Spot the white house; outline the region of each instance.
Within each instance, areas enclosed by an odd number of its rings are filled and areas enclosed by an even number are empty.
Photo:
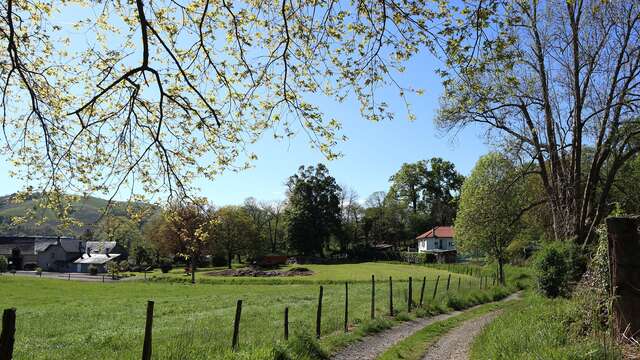
[[[418,252],[423,253],[431,253],[435,254],[438,261],[441,262],[454,262],[457,254],[454,239],[455,234],[453,226],[438,226],[420,235],[416,239],[418,242]]]

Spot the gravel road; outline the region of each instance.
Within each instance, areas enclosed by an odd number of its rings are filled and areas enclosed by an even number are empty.
[[[430,347],[422,360],[465,360],[469,359],[469,353],[473,340],[478,336],[482,329],[501,313],[501,309],[486,314],[480,317],[469,320],[465,322],[460,326],[449,332],[440,338],[435,344]]]
[[[428,325],[440,321],[453,317],[462,313],[461,311],[454,311],[454,312],[426,318],[421,318],[414,321],[406,322],[380,333],[366,336],[359,341],[348,346],[332,356],[331,359],[336,360],[373,360],[379,356],[390,347]],[[519,293],[515,293],[501,301],[513,300],[519,298]],[[468,337],[469,342],[473,341],[473,337]]]

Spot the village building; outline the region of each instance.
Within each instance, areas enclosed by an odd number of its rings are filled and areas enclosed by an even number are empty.
[[[450,263],[455,262],[457,257],[457,250],[455,246],[455,232],[453,227],[449,226],[438,226],[416,237],[418,244],[418,253],[429,253],[435,256],[437,262]]]
[[[85,250],[84,241],[71,238],[58,238],[55,243],[50,243],[45,247],[37,250],[38,267],[39,267],[45,271],[56,272],[70,272],[74,271],[72,264],[72,262],[83,254]]]
[[[85,253],[79,258],[73,262],[76,272],[89,273],[92,266],[94,266],[99,273],[103,273],[107,271],[107,264],[111,262],[115,261],[120,258],[121,254],[111,253],[99,254],[101,253]]]
[[[9,236],[0,236],[0,255],[14,262],[13,267],[19,270],[33,270],[38,267],[47,270],[49,265],[61,260],[65,259],[69,262],[78,257],[85,250],[78,245],[79,240],[75,240],[69,237],[49,236],[29,236],[11,235]],[[39,253],[47,252],[47,255],[40,257]],[[17,255],[17,259],[13,260],[14,254]],[[60,249],[54,249],[57,245]],[[50,249],[53,245],[54,248]]]
[[[120,260],[127,257],[126,249],[114,241],[84,241],[70,237],[50,236],[15,236],[0,236],[0,256],[6,257],[11,263],[12,268],[18,270],[33,270],[40,268],[45,271],[58,272],[89,272],[89,266],[94,263],[101,271],[105,271],[107,263],[116,259]]]

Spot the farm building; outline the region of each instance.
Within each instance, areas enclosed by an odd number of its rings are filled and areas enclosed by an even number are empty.
[[[69,237],[49,236],[0,236],[0,256],[4,256],[12,262],[12,267],[18,270],[33,270],[39,267],[46,271],[65,272],[88,271],[88,266],[94,262],[98,265],[104,265],[115,258],[126,258],[127,250],[113,241],[84,241]],[[80,265],[85,262],[78,263],[74,260],[82,260],[86,257],[95,257],[86,261],[85,271]]]
[[[80,241],[69,237],[49,236],[0,236],[0,255],[12,260],[13,254],[18,255],[14,265],[18,270],[25,269],[35,269],[37,266],[47,270],[49,262],[52,264],[57,260],[67,259],[71,261],[82,253],[84,249],[77,251]],[[47,251],[47,256],[41,258],[39,254]],[[53,249],[60,246],[60,249]]]
[[[457,252],[454,240],[455,235],[454,228],[450,226],[439,226],[419,235],[416,239],[418,242],[418,252],[423,253],[431,253],[435,255],[437,262],[456,262]]]
[[[107,254],[114,253],[121,254],[126,254],[126,249],[122,246],[118,244],[114,241],[86,241],[86,252],[92,254]]]
[[[46,271],[65,272],[75,271],[71,265],[72,262],[83,254],[85,250],[84,241],[71,238],[60,238],[54,243],[50,243],[45,247],[37,251],[38,266]]]
[[[97,271],[101,273],[106,272],[106,267],[108,263],[117,260],[120,256],[120,254],[110,253],[103,254],[97,253],[86,253],[72,263],[76,266],[75,271],[77,272],[81,272],[85,273],[90,272],[90,268],[92,265],[96,267]]]

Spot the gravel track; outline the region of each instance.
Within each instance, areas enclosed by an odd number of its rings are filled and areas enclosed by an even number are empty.
[[[331,357],[332,360],[374,360],[390,347],[425,327],[436,322],[445,320],[462,313],[462,311],[456,311],[449,313],[426,318],[422,318],[412,321],[406,322],[380,333],[369,335],[364,337],[359,341],[352,344],[342,349]],[[519,293],[515,293],[500,301],[514,300],[519,298]],[[469,342],[473,341],[473,337],[468,337]],[[473,309],[471,308],[466,311]]]
[[[454,329],[441,337],[435,344],[430,347],[422,360],[465,360],[469,359],[469,354],[471,346],[475,337],[479,335],[483,328],[497,317],[503,311],[497,310],[465,322],[460,326]]]

